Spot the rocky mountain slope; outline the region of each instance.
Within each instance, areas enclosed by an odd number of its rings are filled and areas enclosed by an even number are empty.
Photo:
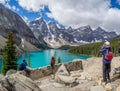
[[[117,36],[118,35],[114,32],[107,32],[103,29],[100,27],[96,28],[98,29],[92,30],[92,28],[88,25],[89,26],[85,26],[74,29],[72,27],[66,28],[63,26],[59,26],[58,24],[51,22],[46,22],[41,18],[39,18],[35,20],[31,22],[30,22],[29,26],[38,40],[43,43],[45,43],[54,48],[55,47],[57,47],[63,45],[68,45],[81,44],[93,42],[97,42],[107,40],[109,40]]]
[[[35,37],[32,31],[31,30],[26,24],[21,17],[7,8],[1,4],[0,5],[0,35],[5,38],[7,38],[7,35],[8,31],[12,31],[14,34],[14,38],[15,36],[16,42],[18,47],[21,48],[21,46],[20,46],[22,41],[21,40],[23,39],[28,42],[29,42],[29,44],[27,43],[29,45],[25,45],[29,48],[28,49],[27,51],[31,51],[31,47],[30,49],[29,46],[34,46],[33,50],[32,51],[38,50],[39,48],[39,42]],[[1,41],[0,44],[2,43]],[[4,43],[4,40],[3,41]]]

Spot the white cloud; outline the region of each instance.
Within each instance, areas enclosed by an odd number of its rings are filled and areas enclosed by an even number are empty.
[[[79,25],[81,26],[85,25],[89,25],[93,27],[94,28],[98,28],[96,27],[101,26],[108,31],[115,31],[120,33],[120,26],[119,28],[120,20],[120,9],[110,8],[110,0],[36,0],[18,0],[18,2],[21,6],[27,10],[31,11],[38,12],[43,8],[43,5],[48,5],[49,8],[51,12],[51,14],[47,14],[48,16],[53,17],[58,21],[63,24],[67,26],[75,26]]]
[[[0,3],[4,3],[6,1],[4,0],[0,0]]]
[[[42,5],[46,3],[45,2],[47,0],[36,0],[38,1],[34,0],[27,0],[29,1],[23,0],[18,0],[18,3],[27,10],[33,11],[36,12],[40,10],[41,8],[42,10],[44,6]],[[42,4],[43,1],[44,3]]]
[[[0,0],[0,3],[4,4],[6,7],[14,11],[19,11],[18,7],[17,9],[16,6],[12,6],[9,4],[10,0]]]
[[[14,11],[19,11],[19,8],[15,7],[17,6],[12,6],[8,3],[6,3],[5,6],[10,9]]]
[[[26,24],[29,24],[30,21],[29,20],[26,16],[23,16],[22,18]]]
[[[55,18],[54,17],[52,14],[53,13],[47,13],[47,16],[51,18]]]
[[[4,4],[10,1],[11,0],[0,0],[0,3],[3,3]]]
[[[102,26],[109,31],[117,31],[115,32],[120,33],[120,10],[118,9],[111,9],[113,8],[109,9],[109,10],[106,15],[107,15],[104,19]]]
[[[19,11],[19,10],[16,6],[12,6],[11,9],[14,11]]]

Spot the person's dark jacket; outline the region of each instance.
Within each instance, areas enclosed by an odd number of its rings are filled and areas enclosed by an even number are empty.
[[[109,46],[104,46],[106,47],[101,47],[100,52],[101,54],[102,52],[103,57],[103,61],[108,64],[109,63],[111,62],[106,60],[105,61],[105,57],[109,52],[109,50],[107,50],[111,47]]]
[[[22,62],[20,65],[19,70],[25,70],[27,65],[27,63],[26,62]]]

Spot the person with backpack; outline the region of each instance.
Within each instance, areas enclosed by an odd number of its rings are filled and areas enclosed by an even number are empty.
[[[30,75],[30,71],[27,67],[27,63],[26,60],[22,60],[24,61],[20,64],[19,69],[21,71],[25,70],[24,71],[26,72],[26,76],[29,76]]]
[[[110,74],[109,74],[111,70],[111,63],[113,56],[113,54],[111,50],[110,43],[111,42],[106,41],[103,45],[100,50],[100,54],[101,52],[103,56],[103,80],[102,81],[106,83],[107,83],[108,80],[110,83]]]

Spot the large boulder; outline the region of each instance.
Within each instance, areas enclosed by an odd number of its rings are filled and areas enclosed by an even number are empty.
[[[1,74],[0,75],[0,80],[3,78],[5,77]]]
[[[69,74],[64,64],[62,64],[59,68],[55,75],[57,76],[58,75],[69,75]]]
[[[116,89],[116,91],[120,91],[120,87],[119,85]]]
[[[7,90],[2,90],[4,91],[8,90],[9,91],[41,91],[41,90],[36,83],[29,78],[26,77],[20,74],[16,73],[16,74],[7,75],[7,76],[3,78],[5,79],[2,79],[0,83],[2,87],[6,89]]]
[[[9,91],[7,89],[1,86],[1,83],[0,85],[0,91]]]
[[[92,86],[90,90],[91,91],[105,91],[105,89],[101,86]]]
[[[70,76],[58,75],[57,78],[54,79],[59,83],[63,84],[67,86],[70,85],[68,86],[72,87],[78,84],[74,78]]]
[[[58,75],[59,79],[65,83],[72,83],[76,80],[74,78],[70,76],[66,76]]]

